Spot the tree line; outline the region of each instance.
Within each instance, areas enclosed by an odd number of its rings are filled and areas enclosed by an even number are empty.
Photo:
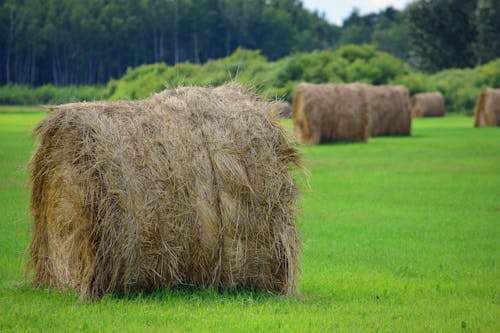
[[[239,47],[259,50],[271,61],[299,51],[334,48],[347,44],[375,44],[379,49],[390,53],[423,70],[434,71],[449,67],[465,67],[488,61],[500,56],[500,0],[416,0],[403,11],[388,8],[378,13],[361,15],[355,9],[341,27],[328,23],[320,13],[307,11],[300,0],[0,0],[0,85],[11,83],[34,85],[49,83],[61,85],[106,83],[110,78],[118,78],[130,67],[136,67],[142,64],[163,62],[169,64],[184,62],[200,63],[232,54]]]
[[[294,51],[324,48],[332,44],[336,36],[336,29],[317,14],[303,9],[301,1],[294,0],[87,0],[0,0],[0,21],[1,61],[0,84],[14,82],[34,85],[49,82],[59,85],[105,82],[111,77],[120,77],[129,66],[133,67],[146,63],[165,62],[171,64],[187,61],[198,63],[229,55],[239,46],[251,49],[261,49],[269,59],[276,59]]]
[[[354,10],[344,23],[336,45],[371,43],[377,45],[379,49],[395,55],[409,63],[415,68],[429,72],[434,72],[448,68],[458,68],[473,67],[500,57],[500,0],[417,0],[410,3],[404,11],[399,11],[389,8],[379,13],[374,13],[366,15],[359,15],[359,11]]]

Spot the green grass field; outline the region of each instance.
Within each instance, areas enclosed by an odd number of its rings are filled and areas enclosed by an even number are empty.
[[[12,105],[0,105],[0,114],[11,113],[19,114],[22,113],[35,113],[46,112],[43,110],[45,110],[42,106],[38,106]]]
[[[287,298],[248,291],[221,293],[211,290],[176,289],[126,296],[108,296],[93,305],[80,301],[74,292],[55,292],[40,288],[34,289],[22,280],[25,252],[29,239],[30,220],[28,208],[29,197],[25,167],[34,145],[29,132],[44,113],[0,112],[0,332],[47,331],[90,331],[109,332],[140,331],[177,332],[276,332],[374,331],[391,332],[500,332],[500,128],[472,128],[473,118],[414,119],[413,136],[373,138],[368,144],[331,144],[303,148],[305,164],[310,173],[309,186],[304,188],[299,226],[304,243],[300,284],[301,297]]]

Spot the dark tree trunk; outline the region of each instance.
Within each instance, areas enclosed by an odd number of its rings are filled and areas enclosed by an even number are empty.
[[[15,34],[15,28],[16,22],[14,13],[14,9],[11,7],[9,11],[9,32],[7,40],[6,51],[6,83],[7,83],[11,82],[12,78],[11,77],[11,55],[13,47],[14,40]]]
[[[194,60],[196,63],[200,63],[199,52],[198,37],[196,33],[194,33],[193,38],[193,42],[194,56]]]

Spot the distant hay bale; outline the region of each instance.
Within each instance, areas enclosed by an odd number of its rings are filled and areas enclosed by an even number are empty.
[[[495,89],[487,88],[482,91],[478,98],[475,108],[474,112],[475,118],[475,127],[490,126],[500,126],[500,89]]]
[[[368,109],[370,134],[371,136],[394,135],[411,135],[411,116],[409,106],[409,97],[408,90],[403,86],[376,86],[364,85],[366,92],[366,104]]]
[[[155,95],[146,100],[135,102],[105,102],[68,104],[55,107],[34,131],[41,141],[30,162],[31,208],[34,221],[29,268],[33,273],[33,283],[58,289],[73,288],[78,290],[82,298],[92,300],[114,291],[148,290],[185,284],[220,288],[249,287],[290,295],[296,291],[300,243],[295,224],[297,190],[289,169],[300,164],[298,151],[292,146],[278,120],[270,111],[274,107],[238,85],[228,85],[216,88],[180,88]]]
[[[276,115],[281,118],[287,118],[285,119],[291,118],[292,114],[292,107],[289,102],[279,101],[278,102],[274,102],[275,106],[274,110]]]
[[[441,117],[445,115],[445,104],[443,95],[439,92],[432,92],[430,93],[422,93],[416,94],[411,97],[411,111],[412,117]]]
[[[315,84],[301,83],[296,87],[293,102],[293,112],[292,116],[298,140],[303,144],[312,145],[330,141],[362,141],[367,142],[369,133],[368,130],[368,111],[367,111],[363,85],[359,84]]]
[[[329,141],[367,141],[369,135],[373,136],[386,135],[411,135],[411,115],[409,109],[409,101],[408,90],[402,86],[373,86],[358,83],[348,84],[326,84],[316,85],[303,83],[296,87],[293,104],[293,119],[299,141],[305,144],[316,144]]]

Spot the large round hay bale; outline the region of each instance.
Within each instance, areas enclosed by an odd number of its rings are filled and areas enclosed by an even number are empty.
[[[416,94],[411,97],[411,111],[412,117],[441,117],[445,115],[445,104],[443,95],[439,92],[431,92],[429,93],[422,93]]]
[[[293,101],[293,112],[292,116],[294,123],[294,127],[299,141],[304,144],[313,145],[323,142],[336,141],[362,141],[367,142],[369,133],[368,130],[368,113],[365,103],[363,84],[315,84],[301,83],[295,89]]]
[[[297,190],[289,169],[300,162],[297,150],[292,146],[278,120],[271,112],[272,106],[240,86],[230,85],[217,88],[181,88],[158,94],[140,102],[81,103],[56,106],[34,131],[41,141],[31,160],[31,209],[34,220],[33,237],[30,246],[30,266],[33,271],[33,283],[57,288],[76,288],[83,299],[95,299],[111,291],[124,292],[136,289],[148,290],[182,284],[223,288],[243,286],[290,295],[295,292],[300,245],[295,224]]]
[[[403,86],[376,86],[364,85],[366,92],[366,104],[368,109],[370,134],[371,136],[394,135],[411,135],[411,116],[409,106],[409,94],[407,88]]]
[[[474,112],[475,118],[475,127],[490,126],[500,126],[500,89],[495,89],[487,88],[482,91],[478,98],[475,108]]]

